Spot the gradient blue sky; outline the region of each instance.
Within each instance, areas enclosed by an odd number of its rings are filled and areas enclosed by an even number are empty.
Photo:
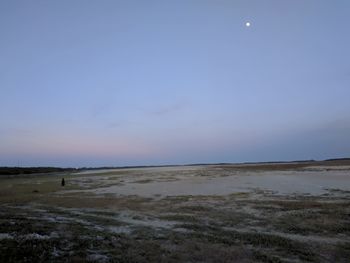
[[[85,166],[215,162],[233,162],[332,158],[350,156],[350,0],[226,0],[123,1],[111,0],[97,1],[87,0],[33,1],[1,0],[0,8],[0,165],[24,165]],[[247,21],[251,22],[251,27],[244,26]]]

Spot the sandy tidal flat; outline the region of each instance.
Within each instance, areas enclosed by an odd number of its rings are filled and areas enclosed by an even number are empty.
[[[344,191],[350,191],[349,170],[294,171],[264,171],[238,172],[231,175],[225,174],[221,174],[219,169],[209,171],[203,168],[198,168],[198,170],[191,170],[193,173],[174,171],[166,173],[158,173],[157,169],[151,172],[148,171],[141,175],[137,174],[133,179],[124,180],[117,176],[113,176],[96,178],[96,182],[100,183],[98,188],[89,189],[81,192],[90,192],[96,194],[137,195],[146,197],[159,196],[200,195],[225,195],[242,192],[253,192],[258,189],[284,195],[295,194],[307,194],[318,195],[325,194],[331,189],[336,189]],[[83,182],[86,178],[80,178]]]
[[[6,262],[49,262],[83,262],[87,261],[94,262],[348,262],[350,255],[350,165],[345,162],[316,165],[312,163],[250,165],[220,165],[101,170],[10,178],[2,177],[0,187],[0,262]],[[66,186],[61,188],[60,181],[63,176],[66,180]]]

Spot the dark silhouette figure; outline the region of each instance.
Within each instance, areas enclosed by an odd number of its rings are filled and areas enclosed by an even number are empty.
[[[65,186],[65,179],[63,178],[62,177],[61,186]]]

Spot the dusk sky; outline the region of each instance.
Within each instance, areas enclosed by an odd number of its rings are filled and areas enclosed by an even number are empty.
[[[0,166],[103,166],[267,161],[335,158],[350,156],[350,0],[172,0],[147,1],[87,0],[33,1],[1,0],[0,8]]]

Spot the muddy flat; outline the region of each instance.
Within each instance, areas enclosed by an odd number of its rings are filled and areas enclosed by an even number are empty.
[[[108,177],[97,177],[95,182],[99,184],[99,187],[88,190],[82,192],[89,192],[96,194],[133,195],[137,195],[147,197],[157,196],[200,195],[225,195],[242,192],[254,192],[255,189],[274,192],[278,194],[311,194],[318,195],[325,194],[331,189],[338,189],[344,191],[350,191],[349,167],[342,169],[329,171],[327,167],[318,171],[307,170],[297,171],[258,171],[225,173],[219,168],[201,168],[186,170],[182,166],[182,170],[172,170],[164,171],[164,168],[154,168],[150,171],[142,171],[142,174],[134,170],[134,176],[131,176],[127,179],[120,179],[123,177],[116,175],[115,177],[111,171]],[[87,179],[82,177],[76,181]],[[96,170],[96,174],[101,173]]]
[[[52,262],[280,262],[348,262],[350,255],[350,163],[338,161],[321,163],[289,163],[237,165],[208,165],[94,170],[14,177],[1,177],[0,192],[0,262]],[[64,176],[66,184],[63,188],[60,181]]]

